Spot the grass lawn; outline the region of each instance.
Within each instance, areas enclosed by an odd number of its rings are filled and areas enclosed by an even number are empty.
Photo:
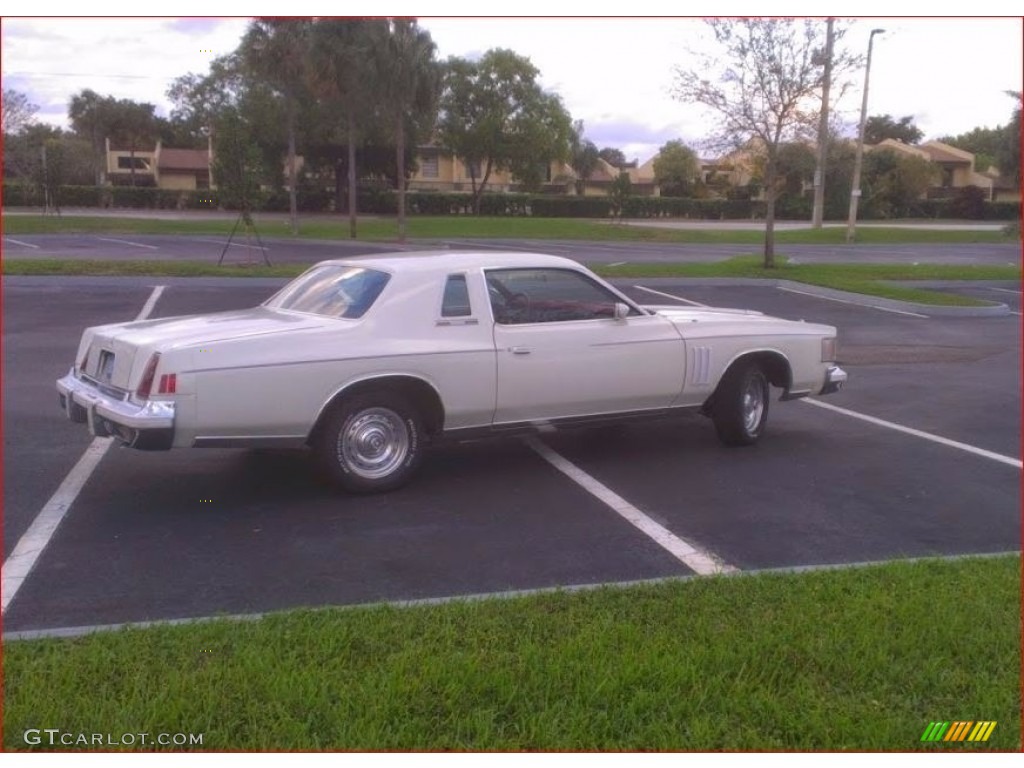
[[[594,271],[608,278],[681,277],[748,277],[791,280],[854,292],[934,305],[982,306],[986,303],[965,296],[887,284],[879,281],[920,280],[1020,280],[1021,274],[1019,267],[959,265],[839,264],[787,264],[785,257],[779,257],[776,270],[764,270],[758,257],[736,257],[722,262],[671,264],[627,264],[615,267],[596,265]],[[193,277],[208,276],[255,277],[294,277],[307,267],[299,265],[270,267],[238,265],[222,266],[201,262],[160,261],[23,260],[12,259],[3,261],[3,275],[140,275]]]
[[[560,239],[607,241],[756,245],[763,242],[763,232],[755,230],[678,230],[620,225],[608,221],[524,217],[414,216],[408,218],[408,237],[423,239],[472,238]],[[228,234],[235,223],[232,219],[194,219],[180,220],[148,219],[131,217],[18,215],[3,217],[3,230],[6,235],[56,233],[156,234]],[[857,232],[857,243],[977,243],[1010,242],[1001,232],[862,227]],[[301,219],[300,237],[322,239],[348,239],[348,223],[345,217],[316,216]],[[776,232],[777,243],[845,244],[845,228],[813,229]],[[359,239],[388,241],[397,238],[394,218],[373,218],[359,221]],[[285,213],[257,215],[258,230],[264,237],[287,237],[290,232]]]
[[[58,727],[69,733],[202,733],[205,750],[919,750],[946,752],[1020,749],[1020,558],[1005,557],[897,563],[845,570],[707,578],[655,585],[426,606],[311,610],[277,614],[252,622],[225,621],[100,633],[80,638],[7,642],[4,649],[4,749],[25,750],[25,729]],[[921,743],[928,722],[938,720],[994,720],[998,723],[988,743]]]

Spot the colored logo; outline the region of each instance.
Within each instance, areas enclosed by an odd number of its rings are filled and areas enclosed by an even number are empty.
[[[939,721],[929,723],[921,737],[921,742],[961,742],[966,741],[977,742],[988,741],[997,723],[996,721]]]

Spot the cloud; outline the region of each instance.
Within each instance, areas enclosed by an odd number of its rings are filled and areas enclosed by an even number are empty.
[[[218,26],[225,22],[221,19],[199,18],[183,18],[165,21],[164,25],[169,31],[189,35],[205,36],[213,33]]]

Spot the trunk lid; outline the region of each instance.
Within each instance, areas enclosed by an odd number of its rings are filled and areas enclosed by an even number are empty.
[[[143,366],[153,352],[255,336],[279,335],[323,327],[327,323],[347,322],[329,318],[257,307],[250,309],[202,315],[172,317],[102,326],[91,329],[92,333],[85,373],[103,383],[128,390],[133,368]]]

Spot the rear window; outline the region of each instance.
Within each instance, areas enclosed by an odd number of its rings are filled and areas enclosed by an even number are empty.
[[[267,307],[351,319],[360,318],[370,309],[390,279],[390,274],[381,271],[348,265],[327,265],[315,268],[297,278],[263,304]]]

